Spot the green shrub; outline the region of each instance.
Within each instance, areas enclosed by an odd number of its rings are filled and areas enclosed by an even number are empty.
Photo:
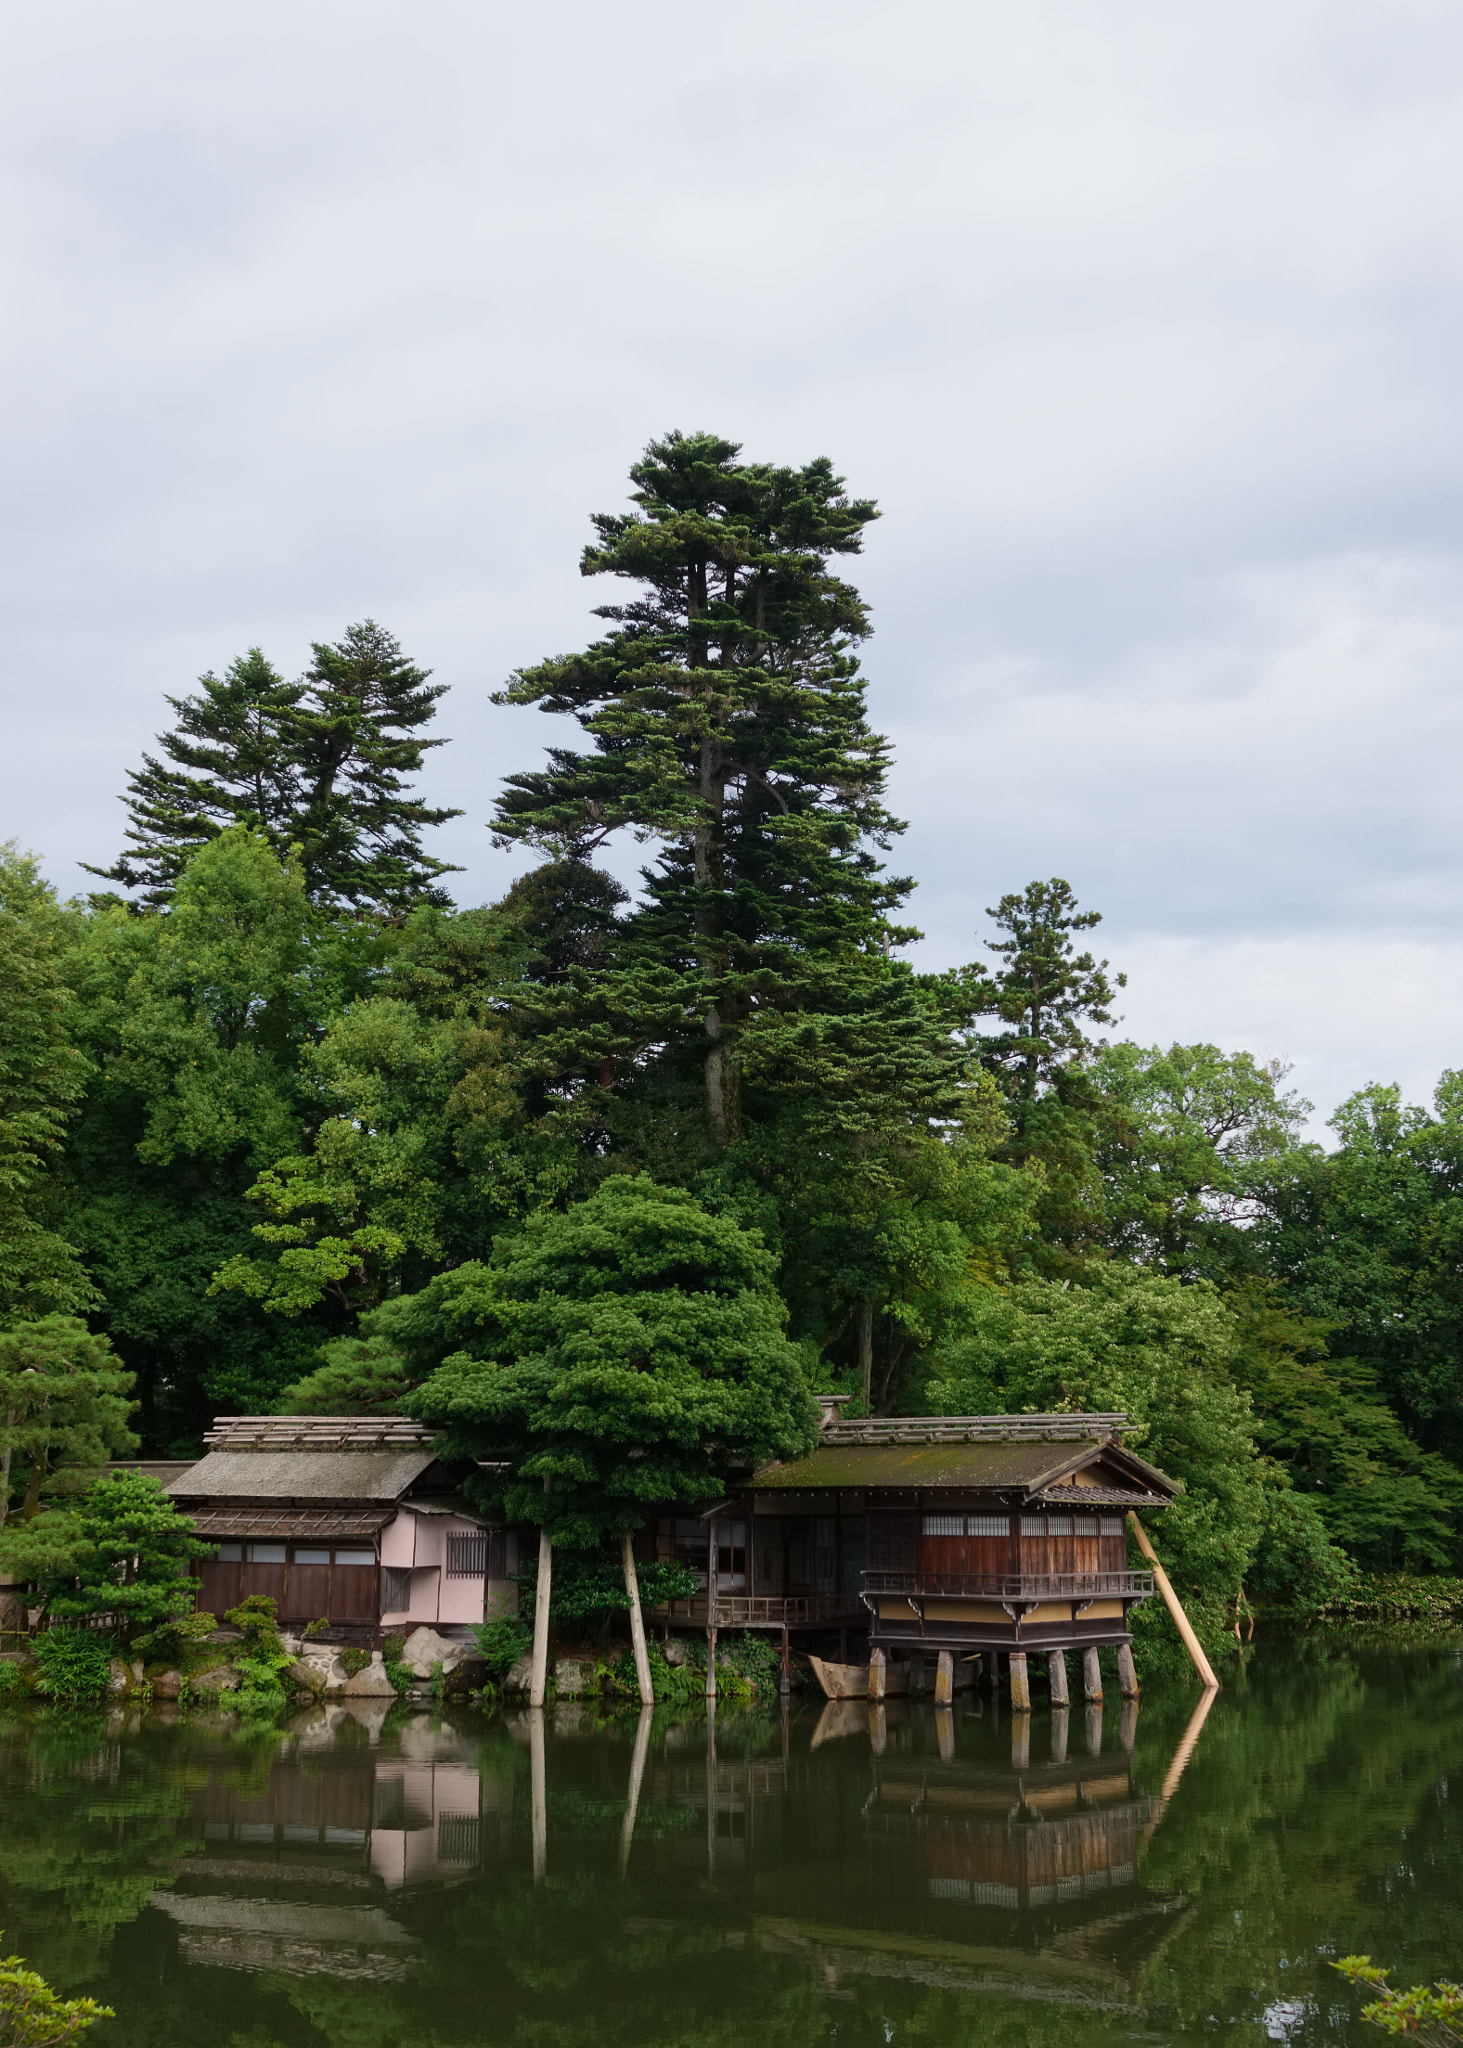
[[[293,1660],[284,1648],[277,1629],[276,1604],[271,1597],[254,1594],[225,1614],[225,1620],[244,1633],[244,1645],[232,1660],[243,1681],[232,1701],[243,1712],[268,1712],[285,1703],[286,1695],[282,1675]]]
[[[35,1653],[38,1674],[37,1689],[47,1697],[68,1701],[97,1698],[105,1692],[110,1659],[116,1654],[113,1639],[80,1629],[50,1628],[37,1639]]]
[[[480,1655],[486,1665],[490,1679],[500,1682],[532,1644],[532,1629],[520,1616],[498,1616],[471,1628]]]
[[[357,1646],[341,1649],[339,1660],[348,1677],[354,1677],[371,1662],[370,1652]]]
[[[62,2000],[39,1974],[26,1969],[20,1956],[0,1957],[0,2043],[5,2048],[59,2048],[102,2018],[115,2017],[114,2011],[88,1998]]]
[[[1452,2048],[1463,2039],[1463,1988],[1449,1980],[1438,1981],[1431,1989],[1422,1985],[1400,1992],[1387,1985],[1387,1972],[1372,1964],[1368,1956],[1345,1957],[1333,1966],[1351,1983],[1365,1985],[1379,1994],[1376,2000],[1362,2008],[1361,2018],[1390,2033],[1408,2035],[1427,2048]]]
[[[28,1695],[28,1689],[23,1666],[17,1659],[0,1659],[0,1701],[20,1699]]]
[[[629,1610],[620,1558],[603,1550],[578,1550],[556,1547],[551,1578],[550,1622],[564,1624]],[[642,1608],[656,1607],[671,1600],[689,1599],[701,1590],[701,1580],[692,1569],[676,1561],[650,1561],[636,1566]],[[529,1558],[514,1576],[519,1589],[521,1614],[531,1615],[536,1597],[538,1567],[536,1555]]]

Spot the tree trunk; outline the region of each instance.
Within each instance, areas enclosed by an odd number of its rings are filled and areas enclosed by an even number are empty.
[[[860,1390],[865,1412],[871,1408],[873,1340],[873,1303],[863,1300],[858,1307],[857,1336],[857,1364]]]
[[[48,1469],[46,1455],[43,1450],[37,1452],[32,1468],[21,1510],[23,1519],[27,1522],[33,1521],[40,1511],[40,1495],[42,1483]]]
[[[543,1708],[546,1699],[550,1603],[551,1599],[552,1543],[547,1528],[541,1528],[531,1672],[530,1707]]]
[[[15,1423],[15,1410],[11,1408],[6,1410],[5,1421],[6,1439],[3,1452],[0,1456],[0,1528],[3,1528],[9,1509],[10,1478],[12,1462],[12,1447],[11,1436]]]
[[[653,1706],[654,1698],[633,1547],[633,1538],[628,1532],[622,1538],[622,1560],[625,1586],[629,1604],[631,1638],[640,1699],[643,1707]]]

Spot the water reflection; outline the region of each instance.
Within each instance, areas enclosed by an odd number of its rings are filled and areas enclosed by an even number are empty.
[[[1155,1693],[1132,1708],[1014,1716],[994,1698],[962,1697],[948,1709],[908,1700],[604,1715],[587,1706],[487,1717],[330,1708],[276,1728],[176,1716],[0,1716],[0,1926],[68,1992],[89,1991],[119,2009],[96,2048],[177,2036],[207,2048],[679,2048],[805,2048],[836,2033],[841,2048],[887,2048],[903,2035],[960,2035],[998,2025],[1022,2048],[1172,2038],[1244,2021],[1259,2042],[1283,2012],[1287,2038],[1361,2044],[1352,2001],[1326,1958],[1358,1949],[1385,1956],[1408,1982],[1455,1967],[1463,1824],[1447,1791],[1463,1764],[1463,1663],[1453,1651],[1370,1659],[1307,1647],[1306,1656],[1259,1662],[1217,1699]]]

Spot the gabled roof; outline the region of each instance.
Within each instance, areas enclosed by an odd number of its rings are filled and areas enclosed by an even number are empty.
[[[196,1500],[222,1504],[232,1501],[294,1501],[304,1504],[346,1503],[370,1500],[385,1502],[399,1500],[436,1460],[430,1445],[410,1449],[342,1450],[212,1450],[167,1489],[179,1502]]]
[[[832,1424],[816,1449],[800,1460],[761,1468],[748,1483],[752,1492],[829,1490],[1000,1492],[1018,1496],[1024,1505],[1040,1500],[1063,1505],[1165,1505],[1177,1494],[1179,1485],[1125,1449],[1109,1432],[1127,1419],[1102,1416],[1017,1416],[968,1418],[890,1418],[888,1422]],[[1095,1468],[1096,1484],[1078,1484],[1076,1474]]]

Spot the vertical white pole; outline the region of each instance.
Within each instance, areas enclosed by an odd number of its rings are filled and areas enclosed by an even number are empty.
[[[531,1673],[530,1708],[543,1708],[546,1698],[552,1563],[552,1542],[546,1527],[540,1530],[538,1575],[536,1591],[534,1636]]]

